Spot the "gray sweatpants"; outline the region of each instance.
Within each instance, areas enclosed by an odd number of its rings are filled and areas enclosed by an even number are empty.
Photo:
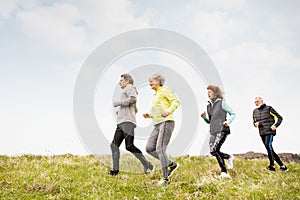
[[[168,178],[168,166],[173,162],[169,160],[169,159],[166,153],[167,146],[170,140],[175,125],[174,121],[166,121],[159,124],[155,125],[154,129],[151,134],[148,140],[146,147],[146,151],[151,155],[156,158],[160,160],[162,169],[163,177],[164,178]]]

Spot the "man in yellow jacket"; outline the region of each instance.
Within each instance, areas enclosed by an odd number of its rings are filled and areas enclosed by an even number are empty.
[[[156,92],[153,100],[151,109],[150,113],[142,114],[146,118],[152,118],[154,126],[154,129],[151,134],[148,140],[146,147],[146,151],[151,155],[156,158],[160,160],[162,169],[162,178],[156,186],[159,187],[166,186],[169,182],[169,178],[173,173],[180,165],[174,161],[172,162],[168,157],[166,153],[167,146],[170,140],[175,124],[172,114],[180,105],[179,101],[174,94],[174,91],[171,89],[163,86],[165,81],[164,77],[158,74],[154,74],[149,79],[149,84],[151,88]]]

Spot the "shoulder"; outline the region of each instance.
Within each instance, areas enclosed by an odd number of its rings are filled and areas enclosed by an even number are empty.
[[[223,105],[227,105],[227,101],[226,103],[225,99],[221,99],[219,100],[222,104]]]
[[[223,107],[224,105],[228,105],[227,104],[224,100],[225,99],[218,98],[215,102],[215,104],[219,104]]]
[[[261,110],[259,108],[255,108],[253,111],[253,113],[257,113]]]
[[[267,105],[265,107],[266,110],[270,110],[274,108],[271,107],[273,106]]]
[[[135,86],[131,85],[129,85],[125,87],[124,90],[126,93],[136,93],[137,95],[137,90]]]
[[[163,86],[160,90],[160,93],[167,95],[173,95],[174,94],[174,90],[168,87]]]
[[[174,92],[174,90],[173,89],[166,86],[162,86],[161,88],[161,92],[162,91]]]

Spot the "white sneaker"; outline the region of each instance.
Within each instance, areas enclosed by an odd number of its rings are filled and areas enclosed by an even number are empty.
[[[222,172],[220,176],[222,178],[231,178],[229,174],[225,172]]]
[[[232,169],[234,165],[233,163],[234,157],[235,156],[231,155],[230,156],[228,160],[228,169]]]

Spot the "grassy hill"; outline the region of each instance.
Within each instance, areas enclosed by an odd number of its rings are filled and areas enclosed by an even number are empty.
[[[269,164],[266,159],[245,160],[241,158],[235,159],[235,168],[229,171],[232,178],[227,180],[218,178],[220,172],[215,159],[211,157],[207,158],[192,156],[194,157],[186,156],[176,158],[176,162],[180,163],[180,167],[171,178],[171,184],[166,187],[156,189],[155,185],[160,178],[161,170],[157,161],[152,160],[156,167],[155,173],[146,175],[138,172],[142,172],[142,166],[130,155],[122,156],[121,169],[128,172],[121,172],[117,177],[110,177],[108,174],[110,163],[110,156],[94,157],[96,156],[76,156],[72,155],[50,156],[44,156],[24,155],[22,156],[0,156],[0,199],[117,199],[230,199],[300,199],[300,164],[293,162],[287,164],[289,171],[284,173],[277,168],[276,172],[270,172],[264,169]]]

